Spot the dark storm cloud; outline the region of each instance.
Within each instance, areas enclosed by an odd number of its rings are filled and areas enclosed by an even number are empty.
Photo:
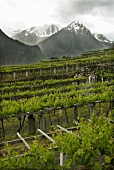
[[[67,0],[63,0],[59,6],[58,9],[58,13],[61,20],[63,20],[67,18],[70,18],[77,15],[86,15],[84,14],[96,15],[110,17],[114,17],[114,0],[69,0],[71,1]]]
[[[73,0],[71,6],[72,10],[79,14],[85,14],[91,12],[95,9],[97,8],[97,9],[101,10],[105,9],[105,11],[109,13],[111,9],[111,13],[112,12],[114,11],[114,0]]]

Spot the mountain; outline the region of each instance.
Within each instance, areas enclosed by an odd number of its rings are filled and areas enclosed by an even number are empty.
[[[14,35],[19,33],[20,32],[22,31],[19,29],[16,30],[10,27],[2,26],[1,30],[7,35],[10,37],[13,37]]]
[[[113,41],[108,40],[103,34],[99,34],[95,33],[92,35],[99,41],[109,43],[113,43]]]
[[[32,47],[28,45],[26,45],[16,40],[14,40],[10,38],[1,31],[3,30],[0,30],[0,65],[13,65],[24,64],[33,63],[37,62],[46,58],[45,55],[44,55],[39,47],[40,46],[32,46]]]
[[[19,40],[19,41],[29,45],[36,45],[40,42],[46,39],[50,36],[54,34],[60,30],[61,29],[60,26],[58,26],[53,24],[51,25],[46,25],[37,27],[33,27],[29,29],[24,30],[18,33],[11,37],[14,39]]]
[[[80,55],[86,51],[97,50],[98,50],[110,47],[110,43],[102,42],[98,41],[91,33],[89,29],[87,29],[84,25],[79,23],[80,22],[73,22],[66,27],[62,29],[48,38],[42,42],[38,44],[41,49],[43,53],[49,57],[56,57],[69,56],[73,57],[74,56]]]
[[[114,43],[112,43],[112,47],[111,45],[110,49],[114,49]]]

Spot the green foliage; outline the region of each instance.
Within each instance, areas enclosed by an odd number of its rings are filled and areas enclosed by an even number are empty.
[[[58,134],[56,138],[55,136],[56,145],[57,144],[59,148],[59,151],[63,151],[68,157],[68,158],[64,164],[64,167],[68,169],[69,169],[74,165],[78,167],[84,166],[82,167],[96,170],[100,170],[108,164],[110,164],[112,159],[114,159],[114,146],[113,129],[113,125],[109,122],[109,118],[103,117],[104,116],[98,117],[95,116],[95,114],[92,118],[91,122],[86,122],[82,119],[80,119],[80,123],[77,123],[77,131],[74,133],[69,134],[67,133],[61,134],[63,133]]]
[[[45,93],[41,96],[34,96],[29,99],[21,99],[18,101],[6,100],[2,100],[2,102],[0,104],[2,110],[0,114],[3,115],[11,115],[21,113],[30,112],[34,112],[38,111],[43,108],[50,107],[55,107],[53,108],[62,107],[68,107],[72,106],[77,103],[82,104],[92,103],[99,100],[102,101],[108,101],[114,98],[113,86],[108,86],[110,87],[104,86],[107,83],[100,84],[98,83],[95,88],[90,86],[88,89],[84,89],[86,88],[82,86],[82,89],[78,88],[80,89],[76,90],[77,86],[78,85],[67,86],[66,88],[66,86],[59,88],[53,88],[48,91],[45,90],[47,89],[43,89],[42,92],[48,92],[46,93]],[[37,95],[37,91],[31,93]],[[32,92],[30,92],[28,91],[28,94]],[[64,91],[65,89],[65,93]]]
[[[69,107],[75,104],[80,104],[84,105],[89,103],[93,103],[96,101],[109,101],[114,99],[114,90],[112,85],[114,84],[114,80],[109,82],[88,83],[84,83],[87,79],[88,75],[85,77],[59,79],[59,75],[64,74],[71,78],[73,74],[78,72],[82,72],[81,67],[85,69],[85,75],[86,73],[86,68],[93,68],[100,81],[103,75],[105,81],[110,78],[111,81],[114,77],[110,65],[114,60],[114,54],[104,56],[104,52],[102,57],[99,51],[90,53],[86,53],[87,57],[79,57],[67,59],[59,59],[55,61],[48,61],[40,62],[36,64],[19,66],[1,67],[0,68],[2,83],[0,85],[1,89],[0,106],[0,116],[6,115],[10,116],[21,113],[31,112],[35,112],[47,107],[55,107],[53,108],[62,107]],[[17,170],[28,169],[48,170],[57,169],[63,169],[58,164],[56,167],[55,158],[55,153],[54,148],[57,144],[59,152],[63,151],[67,158],[63,166],[63,168],[68,169],[75,169],[76,167],[79,169],[100,170],[104,170],[108,168],[113,168],[114,166],[113,159],[114,161],[114,127],[113,123],[110,123],[110,119],[103,116],[99,117],[93,115],[91,122],[86,122],[82,119],[79,120],[79,122],[75,122],[77,130],[71,134],[65,133],[59,133],[55,138],[56,144],[49,146],[33,143],[33,144],[28,152],[27,150],[21,158],[16,151],[14,153],[10,147],[8,147],[8,154],[4,159],[0,157],[0,170],[19,169]],[[58,80],[54,79],[50,79],[50,77],[53,77],[54,67],[56,67],[56,76],[58,76]],[[110,108],[109,114],[113,120],[114,118],[114,110]],[[16,74],[16,79],[14,80],[12,76],[12,75],[15,70]],[[39,80],[40,74],[40,69],[42,69],[42,78]],[[30,77],[26,77],[25,72],[28,71]],[[105,65],[109,66],[107,70],[105,70]],[[96,70],[96,66],[98,66],[98,70]],[[96,56],[92,56],[94,53]],[[98,54],[101,56],[97,56]],[[87,70],[87,74],[89,73]],[[20,78],[20,82],[18,81]],[[7,82],[3,82],[4,80]],[[52,149],[50,150],[50,146]]]
[[[6,159],[0,158],[0,169],[34,169],[42,170],[47,169],[45,170],[59,169],[57,170],[64,168],[69,170],[75,168],[73,169],[78,168],[82,170],[88,169],[89,170],[103,170],[109,168],[113,168],[114,164],[112,164],[112,160],[114,159],[114,151],[113,124],[110,123],[110,118],[107,118],[102,115],[103,116],[98,117],[94,115],[93,116],[91,122],[86,122],[82,119],[79,120],[79,122],[75,122],[76,124],[76,129],[78,129],[74,132],[68,133],[63,133],[61,132],[57,133],[57,136],[53,136],[55,143],[48,146],[44,145],[45,144],[41,145],[40,143],[33,142],[33,143],[29,151],[26,151],[23,156],[19,157],[18,153],[12,151],[10,147],[8,147],[8,155],[4,158]],[[56,161],[54,160],[58,159],[55,155],[56,150],[55,152],[54,147],[58,145],[58,149],[59,153],[63,152],[66,157],[66,161],[64,163],[62,168],[60,165],[56,165]]]
[[[26,151],[22,157],[19,156],[18,153],[12,151],[10,147],[8,147],[8,154],[5,158],[5,159],[0,158],[0,169],[5,169],[7,170],[12,169],[10,170],[17,169],[30,169],[41,170],[45,170],[43,169],[49,170],[53,169],[55,165],[54,152],[53,150],[49,150],[49,148],[45,146],[43,146],[39,143],[36,144],[35,141],[28,152]]]

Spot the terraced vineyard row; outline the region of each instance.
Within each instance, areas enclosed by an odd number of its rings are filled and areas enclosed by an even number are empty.
[[[0,162],[0,168],[6,168],[6,166],[12,167],[15,163],[15,168],[29,168],[24,163],[24,161],[29,162],[29,166],[33,169],[33,163],[35,168],[44,169],[52,169],[63,168],[58,165],[57,159],[58,157],[53,149],[57,144],[59,153],[62,150],[68,159],[63,166],[68,169],[83,168],[97,169],[108,168],[113,168],[114,153],[112,145],[114,136],[113,135],[114,107],[114,50],[105,50],[103,51],[85,53],[82,57],[57,59],[47,61],[43,61],[39,63],[30,65],[4,67],[0,67],[0,121],[1,125],[0,130],[0,140],[1,142],[13,139],[17,140],[18,142],[16,132],[20,133],[24,138],[30,136],[31,140],[37,138],[30,135],[38,135],[37,129],[39,128],[45,132],[49,132],[53,133],[58,124],[66,128],[75,126],[76,131],[69,134],[64,134],[58,131],[54,137],[56,144],[43,147],[45,143],[36,141],[36,143],[31,147],[30,151],[26,152],[23,157],[14,159],[15,152],[10,154],[6,158],[6,165],[1,157]],[[12,160],[9,156],[13,156]],[[2,157],[5,154],[1,153]],[[44,160],[40,159],[42,156]],[[83,117],[86,121],[82,120]],[[39,143],[43,143],[43,146]],[[52,150],[49,150],[50,146]],[[1,146],[3,146],[2,142]]]
[[[75,91],[82,89],[83,89],[82,95],[83,94],[87,94],[94,92],[92,93],[96,92],[100,93],[102,92],[101,88],[105,86],[113,86],[114,84],[113,80],[111,83],[107,82],[103,83],[97,83],[96,86],[95,90],[94,87],[90,86],[89,85],[89,84],[85,86],[84,82],[83,84],[78,82],[78,86],[76,81],[73,81],[73,84],[72,84],[68,82],[67,83],[59,82],[49,85],[43,86],[45,85],[35,86],[28,86],[21,88],[17,88],[11,89],[13,88],[9,89],[9,88],[4,90],[4,91],[1,92],[1,98],[3,99],[10,100],[8,99],[15,100],[19,100],[21,98],[28,98],[36,96],[43,96],[43,95],[52,93],[54,94],[56,92],[62,92],[60,93],[68,92],[72,90],[77,90]],[[80,88],[79,85],[79,83],[80,84]],[[105,89],[106,91],[106,88]]]
[[[88,103],[92,103],[95,101],[99,100],[104,101],[108,101],[114,99],[114,90],[113,86],[103,86],[103,84],[100,88],[86,89],[76,90],[74,87],[76,86],[71,86],[73,87],[68,89],[70,90],[64,89],[62,87],[62,90],[58,88],[58,91],[57,89],[53,89],[49,91],[45,91],[45,89],[43,94],[42,92],[42,95],[43,96],[38,96],[39,93],[41,95],[41,92],[38,90],[32,92],[26,91],[22,96],[25,95],[26,99],[21,99],[17,101],[7,100],[3,100],[1,104],[2,109],[1,114],[2,115],[9,115],[22,113],[29,112],[35,112],[46,107],[62,107],[71,106],[74,104],[78,103],[83,104]],[[31,97],[29,99],[26,97]],[[35,96],[33,97],[30,96]],[[20,96],[21,97],[21,93]],[[47,93],[49,94],[46,94]],[[10,94],[9,95],[10,97]]]
[[[30,65],[20,66],[1,67],[0,70],[0,76],[1,80],[4,80],[4,78],[6,82],[11,80],[13,81],[17,80],[16,81],[20,80],[21,81],[25,80],[26,82],[26,79],[31,80],[31,78],[35,80],[36,76],[37,78],[41,78],[41,76],[46,76],[53,75],[70,73],[74,72],[78,74],[85,72],[86,74],[90,74],[92,71],[96,72],[97,75],[101,74],[101,71],[99,74],[99,71],[103,70],[108,71],[104,74],[108,73],[112,73],[109,71],[113,71],[113,66],[114,58],[112,53],[111,55],[96,57],[98,56],[90,57],[91,58],[85,57],[81,57],[81,59],[78,57],[74,59],[74,58],[69,60],[69,59],[64,60],[63,64],[62,62],[61,64],[61,60],[55,61],[57,62],[51,62],[53,61],[48,62],[44,61],[37,65],[38,64],[33,65],[32,69]],[[55,64],[50,64],[53,63]],[[49,64],[46,64],[47,63]]]
[[[76,103],[80,103],[80,104],[84,103],[93,102],[97,100],[105,101],[109,100],[113,100],[113,91],[114,65],[113,67],[114,55],[110,53],[109,55],[89,57],[85,57],[79,58],[79,57],[67,59],[61,59],[54,62],[53,61],[48,61],[49,66],[46,66],[46,61],[34,65],[22,66],[1,67],[1,72],[3,75],[2,80],[0,84],[1,89],[0,90],[2,102],[1,103],[1,107],[2,109],[0,115],[6,115],[15,114],[27,112],[34,112],[46,107],[63,107],[70,106]],[[69,72],[72,78],[62,79],[58,76],[59,80],[55,79],[51,79],[48,76],[46,81],[42,79],[43,75],[42,74],[37,81],[37,77],[30,81],[27,75],[24,81],[12,80],[12,77],[6,78],[5,74],[9,75],[8,69],[14,72],[18,72],[18,67],[21,73],[25,67],[25,71],[28,68],[32,67],[33,71],[36,65],[40,70],[43,66],[48,71],[50,67],[50,62],[54,67],[52,68],[57,69],[54,71],[56,75],[58,70],[62,72],[61,68],[65,67],[65,71],[69,71],[67,64],[69,63],[73,73]],[[98,81],[102,81],[98,88],[89,90],[86,88],[91,85],[98,82]],[[85,86],[85,89],[79,89],[80,86]],[[106,83],[108,87],[103,87]],[[53,72],[50,72],[50,75],[53,75]],[[79,63],[82,65],[79,67]],[[109,82],[103,82],[107,80]],[[108,86],[109,83],[112,86]],[[26,99],[20,99],[24,97]],[[100,62],[102,64],[97,64]],[[80,84],[83,82],[84,84]],[[12,99],[8,101],[8,99]],[[58,65],[63,65],[61,66]]]
[[[91,55],[90,57],[91,52],[89,55],[89,53],[85,53],[85,56],[82,56],[80,61],[80,57],[74,57],[76,58],[72,57],[74,58],[68,57],[67,59],[67,57],[63,59],[56,59],[50,60],[46,60],[42,62],[42,61],[38,63],[35,64],[16,66],[1,67],[0,70],[2,72],[9,72],[22,70],[22,71],[31,69],[32,71],[32,69],[47,68],[61,66],[65,66],[75,64],[85,64],[85,61],[87,65],[96,64],[100,64],[104,62],[111,62],[109,61],[113,60],[113,52],[114,50],[112,50],[112,53],[110,55],[105,53],[104,54],[100,54],[100,56],[98,56],[97,52],[95,56],[93,54],[93,56]],[[107,58],[106,55],[108,56]],[[105,57],[103,57],[104,55]]]

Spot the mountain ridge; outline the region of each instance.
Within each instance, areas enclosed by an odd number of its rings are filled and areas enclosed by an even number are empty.
[[[114,42],[106,38],[103,34],[95,33],[93,35],[97,40],[103,42],[112,43]]]
[[[14,40],[10,38],[0,29],[0,65],[9,65],[26,64],[33,63],[37,62],[46,58],[46,57],[42,52],[38,45],[32,47],[24,44],[18,41],[19,40]]]
[[[48,59],[52,57],[57,57],[59,58],[65,56],[73,57],[75,56],[79,56],[85,52],[87,51],[100,50],[105,49],[103,48],[108,48],[112,45],[111,44],[110,42],[106,42],[106,37],[102,35],[102,37],[101,35],[102,41],[98,39],[96,38],[94,34],[92,34],[90,30],[83,25],[82,23],[77,22],[73,22],[67,26],[59,30],[58,28],[58,31],[55,25],[53,25],[53,31],[52,31],[52,27],[50,26],[51,29],[48,30],[48,37],[45,37],[48,25],[45,25],[46,30],[44,32],[40,32],[41,39],[42,37],[42,42],[37,41],[36,35],[38,35],[37,31],[38,31],[37,27],[33,27],[27,30],[23,30],[24,34],[24,38],[22,33],[23,40],[21,38],[22,42],[22,44],[19,40],[15,40],[5,36],[5,37],[6,42],[3,50],[1,46],[0,47],[0,52],[3,56],[2,55],[3,61],[1,58],[0,63],[1,64],[7,63],[8,61],[12,61],[7,64],[25,64],[30,63],[37,62],[41,60]],[[28,33],[30,33],[32,37],[27,36]],[[30,44],[28,46],[27,43],[28,40]],[[32,45],[31,47],[30,45],[31,43]],[[105,42],[103,42],[104,39]],[[9,42],[10,40],[11,44]],[[23,42],[23,41],[27,41],[25,42]],[[52,32],[50,33],[51,30]]]
[[[54,34],[45,40],[38,44],[45,55],[52,57],[56,57],[69,56],[74,57],[72,56],[80,55],[86,51],[97,50],[99,50],[110,47],[110,44],[105,42],[106,43],[103,43],[99,41],[91,34],[90,30],[86,28],[83,24],[81,24],[78,22],[72,22],[72,23],[68,25],[69,26],[63,28],[55,34]]]
[[[16,39],[23,43],[30,45],[36,45],[40,42],[46,39],[50,36],[54,34],[60,30],[61,28],[58,26],[54,24],[49,25],[45,24],[44,26],[32,27],[30,29],[26,29],[18,33],[11,37],[14,39]]]

